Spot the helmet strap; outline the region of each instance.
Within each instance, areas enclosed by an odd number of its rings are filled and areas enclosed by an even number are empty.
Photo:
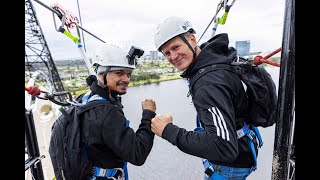
[[[108,94],[109,100],[113,102],[115,99],[112,97],[110,88],[107,86],[107,75],[110,69],[109,65],[103,75],[103,88],[105,89],[106,88],[108,92]]]
[[[110,69],[110,67],[107,67],[107,68],[103,75],[103,87],[107,87],[107,75]]]
[[[98,82],[98,83],[102,88],[106,89],[104,88],[107,88],[109,93],[109,89],[107,85],[107,75],[109,71],[110,67],[106,67],[108,68],[104,71],[103,76],[103,78],[102,83],[99,79]],[[99,78],[100,80],[99,74],[97,74],[97,78]]]
[[[188,41],[183,34],[178,35],[181,37],[181,38],[188,46],[193,53],[193,57],[195,60],[196,54],[197,46],[193,49],[189,42]]]

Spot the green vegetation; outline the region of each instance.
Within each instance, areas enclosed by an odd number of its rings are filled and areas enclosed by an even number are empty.
[[[145,84],[158,83],[164,81],[172,80],[181,78],[182,77],[178,74],[174,74],[174,75],[163,76],[159,76],[159,78],[153,78],[142,80],[131,81],[129,84],[129,88],[131,86],[136,86]]]
[[[136,65],[136,69],[133,71],[129,85],[129,87],[142,85],[146,84],[157,83],[164,81],[172,80],[181,78],[180,76],[180,72],[175,69],[173,65],[171,65],[168,61],[164,60],[158,60],[156,61],[144,61],[140,62]],[[88,71],[83,61],[82,67],[78,62],[75,67],[71,65],[73,64],[61,65],[57,67],[60,77],[63,73],[65,78],[61,78],[61,80],[65,90],[66,91],[70,92],[73,96],[77,96],[90,90],[86,83],[86,79],[88,75]],[[44,82],[41,82],[40,78],[36,80],[36,85],[40,86],[44,85]],[[28,79],[26,79],[25,83],[28,84]]]

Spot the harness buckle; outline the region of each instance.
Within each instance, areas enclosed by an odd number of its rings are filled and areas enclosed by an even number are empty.
[[[207,169],[206,167],[206,170],[204,172],[206,176],[207,177],[211,177],[214,171],[214,170],[211,164]]]
[[[121,173],[121,175],[117,177],[117,180],[124,180],[125,178],[125,174],[123,169],[121,168],[113,168],[120,171]]]
[[[251,130],[247,133],[247,135],[250,139],[251,140],[253,141],[256,136],[254,132]]]
[[[103,177],[107,179],[118,180],[124,180],[125,178],[125,173],[123,169],[121,168],[105,169],[98,167],[94,167],[93,170],[93,175],[90,180],[94,180],[98,177]]]

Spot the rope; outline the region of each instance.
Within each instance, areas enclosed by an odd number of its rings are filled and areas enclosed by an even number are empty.
[[[279,48],[277,49],[264,57],[263,57],[259,55],[255,57],[253,61],[254,65],[259,65],[263,63],[265,63],[275,66],[280,67],[280,64],[272,61],[266,60],[271,57],[277,53],[281,51],[281,48]]]

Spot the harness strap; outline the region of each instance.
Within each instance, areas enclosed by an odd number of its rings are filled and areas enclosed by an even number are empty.
[[[214,171],[221,171],[221,168],[217,166],[218,165],[212,163],[205,159],[203,160],[203,164],[205,168],[205,172],[204,172],[206,177],[209,178],[216,172]],[[225,180],[226,179],[219,175],[213,178],[216,180],[223,180],[221,179]],[[249,170],[248,174],[249,172],[249,174],[255,170],[254,167],[251,167]]]
[[[257,127],[253,126],[252,127],[251,125],[252,129],[256,135],[259,141],[259,147],[260,149],[263,145],[263,143],[261,135]]]
[[[238,130],[237,131],[237,138],[239,139],[246,135],[248,138],[249,136],[248,142],[250,146],[251,150],[254,160],[254,170],[256,169],[257,161],[257,157],[256,152],[255,150],[253,141],[255,137],[258,139],[258,148],[261,148],[263,144],[262,138],[259,131],[257,127],[253,126],[251,126],[252,130],[251,130],[249,125],[244,122],[244,124],[242,128]]]
[[[108,102],[106,101],[108,100],[96,94],[90,97],[89,97],[91,92],[90,91],[86,93],[82,98],[82,103],[83,105],[88,103],[89,102],[97,100]]]
[[[126,167],[122,168],[106,169],[98,167],[95,166],[94,169],[94,173],[92,178],[90,179],[96,179],[96,177],[107,177],[109,179],[116,179],[114,180],[121,178],[119,179],[123,179],[125,178],[125,174],[124,170],[125,168]],[[120,171],[120,177],[115,177],[117,173],[119,173]],[[126,162],[124,166],[128,165],[127,164]]]
[[[87,103],[91,93],[91,91],[90,91],[86,93],[82,96],[82,101],[80,101],[84,104]]]
[[[251,151],[254,159],[254,166],[252,167],[252,171],[255,171],[257,168],[257,157],[254,144],[253,141],[255,137],[258,139],[258,148],[261,148],[263,144],[262,138],[259,131],[257,127],[251,125],[252,130],[251,130],[249,125],[244,122],[244,124],[242,128],[236,131],[237,135],[237,139],[239,139],[246,135],[248,138],[249,136],[248,142],[250,146]],[[214,171],[210,162],[206,159],[205,160],[204,158],[203,163],[205,170],[205,174],[210,177]],[[204,131],[204,129],[201,125],[200,120],[198,113],[196,119],[196,123],[197,127],[193,130],[196,132],[200,132]]]
[[[212,173],[213,175],[214,170],[210,162],[206,159],[204,159],[203,162],[203,164],[205,168],[205,172],[204,172],[207,177],[211,177]]]
[[[201,127],[200,118],[198,114],[197,115],[196,120],[197,118],[196,123],[197,126],[194,130],[194,131],[199,132],[201,132],[205,130],[203,129],[205,128]]]

